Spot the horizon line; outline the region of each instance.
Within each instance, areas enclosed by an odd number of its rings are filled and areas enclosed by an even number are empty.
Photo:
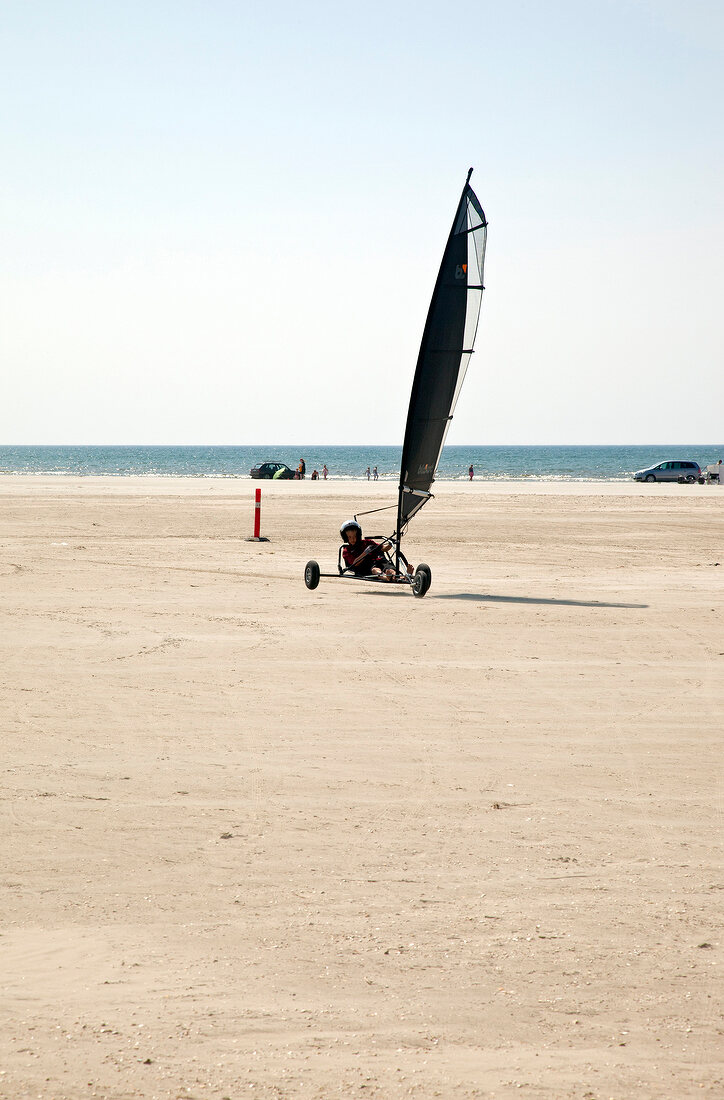
[[[322,449],[326,447],[335,448],[358,448],[371,449],[378,447],[402,449],[402,443],[333,443],[329,442],[311,443],[288,442],[264,443],[158,443],[139,442],[129,443],[112,442],[107,443],[63,442],[0,443],[0,448],[23,447],[33,448],[48,447],[131,448],[178,448],[269,449],[280,448]],[[555,443],[512,442],[508,443],[473,443],[469,442],[448,444],[442,449],[485,447],[497,448],[510,447],[654,447],[711,446],[724,447],[724,442],[693,441],[673,442],[665,441],[586,443],[577,442]]]

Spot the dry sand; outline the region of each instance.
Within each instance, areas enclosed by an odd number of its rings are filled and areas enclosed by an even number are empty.
[[[1,698],[3,721],[0,1097],[51,1100],[396,1097],[674,1098],[724,1095],[719,963],[722,956],[722,714],[724,710],[724,490],[715,487],[448,485],[412,525],[407,549],[432,567],[434,585],[424,601],[398,589],[331,580],[309,593],[301,581],[307,557],[334,566],[339,523],[357,508],[389,502],[391,485],[296,483],[264,485],[264,544],[250,544],[253,484],[249,481],[5,478],[0,481]]]

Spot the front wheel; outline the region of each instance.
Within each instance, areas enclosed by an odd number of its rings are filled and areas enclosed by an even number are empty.
[[[655,482],[656,480],[655,476],[651,474],[650,474],[645,477],[645,482]]]
[[[417,598],[421,598],[425,596],[430,587],[432,578],[430,567],[422,562],[417,568],[413,576],[412,587],[413,595]]]
[[[305,565],[304,576],[305,585],[308,589],[313,590],[319,585],[320,577],[320,568],[318,564],[315,560],[311,560]]]

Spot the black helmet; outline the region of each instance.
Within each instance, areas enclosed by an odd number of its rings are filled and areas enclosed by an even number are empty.
[[[344,523],[340,529],[340,536],[346,544],[348,541],[346,532],[350,529],[353,529],[357,531],[358,539],[362,540],[362,529],[359,523],[355,520],[351,520]]]

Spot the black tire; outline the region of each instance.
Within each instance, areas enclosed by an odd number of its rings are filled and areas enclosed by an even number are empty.
[[[423,563],[418,566],[413,576],[412,587],[413,595],[417,598],[421,598],[425,596],[430,587],[432,578],[430,567]]]
[[[687,475],[685,479],[687,484],[693,484],[697,480],[695,476],[693,475]]]
[[[644,478],[645,482],[655,482],[656,480],[655,476],[653,474],[649,474]]]
[[[320,568],[318,564],[315,560],[311,560],[306,563],[304,574],[304,578],[305,584],[308,589],[313,590],[319,585],[320,577]]]

